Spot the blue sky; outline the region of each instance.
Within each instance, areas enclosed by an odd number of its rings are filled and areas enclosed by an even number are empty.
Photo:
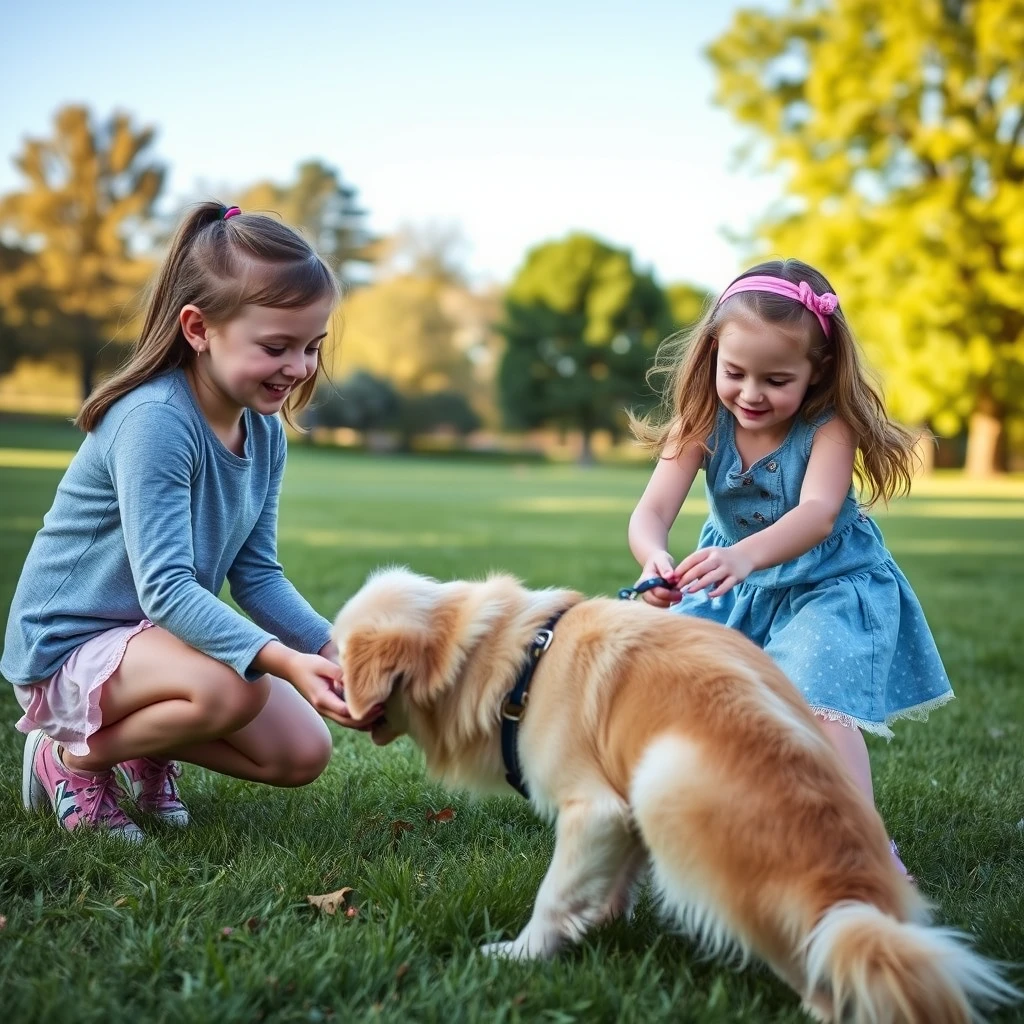
[[[733,152],[742,135],[725,112],[712,106],[713,73],[700,50],[727,26],[737,3],[690,0],[467,2],[463,0],[374,0],[359,4],[313,0],[147,4],[114,0],[93,4],[19,0],[5,8],[0,73],[0,193],[20,183],[11,161],[25,135],[45,135],[59,104],[82,100],[100,114],[120,107],[159,130],[156,150],[171,166],[169,200],[212,195],[266,176],[285,181],[301,159],[320,156],[357,187],[372,230],[384,233],[404,223],[458,223],[467,241],[466,266],[478,280],[508,280],[530,245],[581,228],[627,247],[664,282],[689,279],[719,289],[738,268],[736,250],[722,235],[723,227],[741,231],[779,192],[773,180],[734,170]]]

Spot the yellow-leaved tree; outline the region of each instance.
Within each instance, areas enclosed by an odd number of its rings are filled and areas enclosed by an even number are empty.
[[[1024,0],[918,0],[912,4],[881,0],[794,0],[778,13],[742,9],[708,51],[718,75],[717,99],[753,132],[746,158],[781,174],[786,196],[757,226],[755,248],[761,253],[801,257],[828,274],[870,359],[883,373],[890,410],[908,423],[929,423],[940,435],[968,431],[966,470],[977,476],[1005,466],[1008,426],[1020,428],[1024,405]]]
[[[7,245],[5,258],[0,259],[0,339],[11,354],[43,358],[66,351],[78,356],[83,397],[91,391],[100,353],[113,340],[132,341],[132,321],[140,307],[141,292],[153,265],[138,253],[165,178],[165,168],[151,153],[154,129],[134,127],[128,114],[117,113],[104,120],[96,120],[85,106],[69,105],[56,112],[51,138],[28,138],[14,162],[26,181],[22,189],[0,197],[0,225]]]

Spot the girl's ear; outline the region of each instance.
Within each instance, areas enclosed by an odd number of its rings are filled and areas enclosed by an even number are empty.
[[[197,354],[206,351],[209,347],[208,328],[201,310],[193,304],[183,306],[179,314],[179,321],[182,332],[188,344]]]
[[[812,373],[808,385],[809,387],[817,385],[824,377],[829,364],[832,358],[831,354],[827,353],[813,363],[812,364]]]

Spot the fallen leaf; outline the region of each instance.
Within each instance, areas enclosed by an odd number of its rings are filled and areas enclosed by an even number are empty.
[[[321,895],[307,895],[306,900],[313,906],[325,913],[333,916],[339,908],[344,905],[346,895],[352,891],[352,887],[344,887],[334,892]]]
[[[391,823],[391,827],[393,838],[396,839],[404,832],[413,831],[413,825],[407,821],[397,820]]]
[[[452,821],[455,817],[455,813],[454,809],[450,807],[446,807],[436,813],[431,810],[427,810],[426,819],[429,822],[446,823]]]

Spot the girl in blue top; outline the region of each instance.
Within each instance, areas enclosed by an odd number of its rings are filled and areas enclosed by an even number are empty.
[[[122,786],[140,810],[181,826],[190,820],[174,784],[183,760],[235,777],[283,786],[303,785],[320,775],[332,752],[332,738],[320,715],[356,728],[339,693],[341,678],[327,623],[287,581],[275,554],[278,500],[287,446],[278,413],[289,416],[308,402],[316,383],[321,347],[340,289],[330,270],[298,233],[269,218],[206,202],[194,208],[179,228],[155,282],[138,343],[128,362],[89,397],[76,421],[87,432],[26,559],[10,612],[1,669],[26,713],[16,726],[26,733],[22,794],[27,808],[52,805],[63,827],[104,826],[123,839],[140,840],[143,832],[117,805]],[[247,619],[217,597],[225,578]]]
[[[863,731],[891,738],[890,722],[901,717],[920,717],[954,697],[921,607],[856,496],[853,478],[867,491],[868,504],[909,491],[914,465],[914,436],[888,418],[881,397],[867,380],[849,327],[828,280],[800,260],[769,261],[750,269],[730,285],[690,335],[680,360],[671,349],[665,416],[633,421],[637,436],[661,454],[654,473],[631,518],[628,541],[645,577],[661,576],[672,586],[648,592],[648,602],[736,627],[770,654],[804,695],[862,791],[873,800],[870,766]],[[705,470],[709,514],[694,552],[678,564],[668,550],[668,533],[700,468]]]

